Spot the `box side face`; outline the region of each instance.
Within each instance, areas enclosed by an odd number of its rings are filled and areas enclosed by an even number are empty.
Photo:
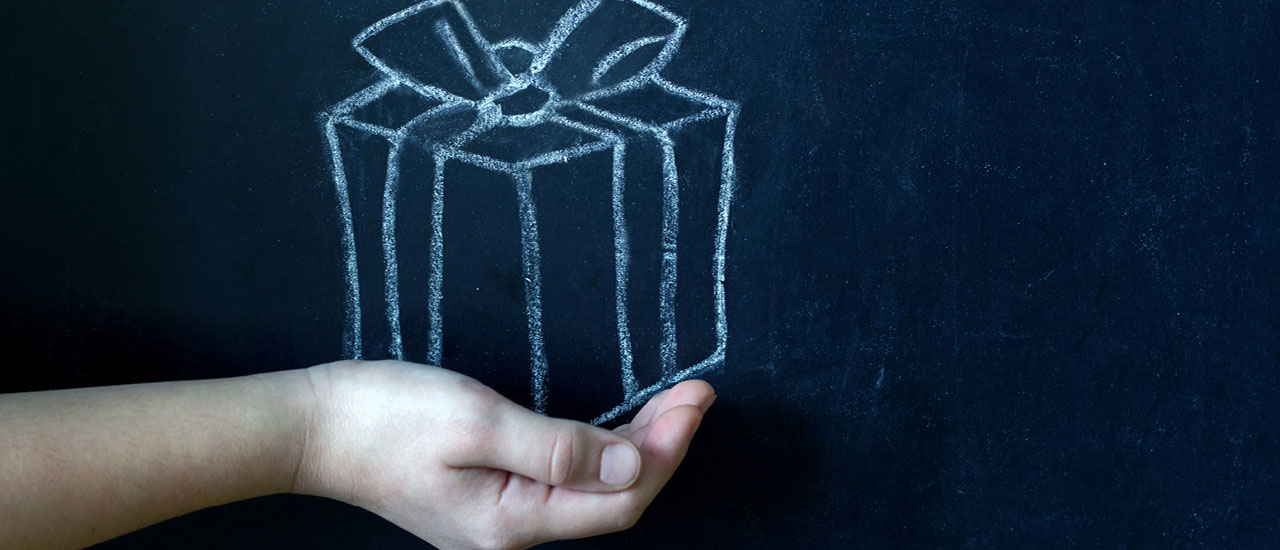
[[[727,115],[723,114],[688,124],[670,132],[673,147],[667,152],[656,134],[638,130],[578,109],[565,115],[619,133],[626,139],[625,187],[623,200],[630,252],[627,298],[635,371],[641,386],[661,380],[665,372],[660,350],[667,338],[663,333],[663,287],[671,283],[664,272],[674,262],[674,350],[666,371],[691,368],[716,354],[721,342],[716,324],[721,314],[717,298],[716,258],[720,241],[721,196],[724,191],[723,162]],[[671,197],[675,196],[676,236],[674,251],[663,248],[664,232]],[[667,153],[673,157],[676,176],[675,195],[669,194],[663,158]]]
[[[623,212],[628,242],[629,257],[627,291],[627,310],[633,353],[633,368],[641,386],[661,379],[663,372],[662,356],[661,293],[664,260],[663,229],[664,192],[662,166],[662,149],[654,139],[628,139],[626,149],[626,162],[622,198]]]
[[[361,358],[386,358],[390,356],[391,344],[391,330],[386,313],[388,306],[384,290],[386,285],[382,240],[382,209],[391,143],[384,137],[344,125],[337,125],[336,130],[347,190],[354,239],[355,281],[348,281],[348,285],[355,285],[359,294],[358,309],[352,313],[358,317]],[[358,321],[348,318],[348,324]]]
[[[338,124],[335,128],[346,190],[337,200],[345,201],[350,212],[354,252],[348,254],[347,262],[355,261],[354,280],[346,282],[359,295],[358,308],[350,313],[359,319],[348,319],[348,330],[359,333],[359,357],[365,359],[401,358],[417,361],[426,360],[427,281],[430,266],[429,249],[432,232],[432,184],[436,160],[428,149],[409,146],[404,140],[390,139],[361,127]]]
[[[722,186],[722,171],[726,120],[722,117],[690,124],[672,136],[679,182],[678,273],[677,282],[676,321],[679,332],[677,363],[680,368],[689,368],[706,359],[715,352],[719,343],[716,324],[719,316],[716,294],[716,262]]]

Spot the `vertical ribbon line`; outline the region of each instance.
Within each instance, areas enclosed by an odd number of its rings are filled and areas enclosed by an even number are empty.
[[[444,252],[443,229],[444,195],[444,169],[449,157],[436,152],[432,154],[435,169],[431,210],[432,222],[432,230],[430,244],[430,267],[428,305],[429,313],[429,343],[427,363],[437,366],[442,366],[442,315],[441,311],[443,276],[443,256]]]
[[[404,360],[400,318],[396,225],[396,200],[399,183],[399,160],[402,141],[392,141],[387,161],[387,173],[384,189],[382,210],[382,243],[384,259],[384,275],[386,311],[391,340],[389,346],[389,353],[398,360]]]
[[[615,257],[617,326],[624,399],[629,400],[638,392],[638,384],[633,367],[633,356],[629,332],[628,295],[630,252],[625,212],[625,144],[617,141],[613,148],[613,192],[612,199],[615,240]]]
[[[726,277],[726,248],[730,214],[737,174],[734,146],[737,124],[740,110],[736,105],[730,109],[726,118],[726,131],[722,154],[721,176],[722,180],[719,199],[719,215],[717,225],[714,271],[714,283],[716,315],[717,347],[722,354],[727,352],[727,316],[725,283]]]
[[[677,291],[677,244],[679,217],[679,186],[673,141],[668,132],[660,131],[658,135],[663,147],[663,250],[660,296],[660,316],[662,327],[662,340],[660,344],[660,356],[664,376],[673,375],[677,370],[677,340],[675,302]]]
[[[524,169],[515,173],[515,180],[521,225],[522,239],[522,254],[526,296],[526,310],[530,346],[532,391],[535,412],[545,414],[547,405],[547,388],[548,364],[544,346],[542,319],[540,259],[539,240],[535,206],[532,196],[532,170]]]

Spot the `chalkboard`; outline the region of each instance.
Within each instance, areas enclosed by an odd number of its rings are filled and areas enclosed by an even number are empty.
[[[229,376],[302,367],[346,357],[400,357],[466,371],[532,408],[607,425],[654,389],[692,375],[711,381],[720,395],[683,466],[635,529],[608,537],[547,545],[555,548],[1136,547],[1267,547],[1280,543],[1280,115],[1277,111],[1280,9],[1274,3],[982,2],[508,0],[316,2],[49,2],[8,6],[0,38],[3,68],[0,316],[8,365],[0,376],[2,392]],[[201,511],[101,544],[102,548],[428,547],[361,509],[314,498],[276,496]]]

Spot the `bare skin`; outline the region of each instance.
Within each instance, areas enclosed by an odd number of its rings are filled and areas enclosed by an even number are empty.
[[[290,492],[331,498],[364,507],[443,549],[522,548],[553,540],[586,537],[630,528],[673,474],[714,396],[711,386],[701,381],[687,381],[654,397],[629,424],[610,431],[577,422],[547,418],[516,405],[473,379],[439,368],[396,362],[340,362],[305,369],[238,378],[0,395],[0,548],[81,548],[194,510],[264,495]]]

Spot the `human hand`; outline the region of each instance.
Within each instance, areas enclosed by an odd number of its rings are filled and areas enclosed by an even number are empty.
[[[293,491],[338,499],[368,509],[441,548],[522,548],[553,540],[585,537],[627,529],[634,524],[683,459],[693,435],[715,396],[709,383],[686,381],[653,397],[629,424],[610,431],[577,422],[548,418],[521,407],[473,379],[439,368],[399,362],[343,362],[313,367],[308,373],[317,400]]]

